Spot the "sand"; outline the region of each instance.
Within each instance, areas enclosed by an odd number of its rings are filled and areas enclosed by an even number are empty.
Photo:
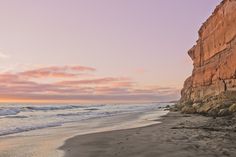
[[[162,123],[139,128],[104,132],[85,135],[81,135],[68,139],[60,149],[64,150],[65,154],[65,157],[197,157],[195,156],[204,157],[229,157],[227,156],[236,157],[236,120],[235,116],[213,118],[196,115],[187,115],[176,112],[171,112],[162,118]]]

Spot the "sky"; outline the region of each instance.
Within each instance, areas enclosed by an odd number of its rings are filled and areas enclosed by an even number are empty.
[[[184,80],[192,73],[192,62],[187,52],[195,43],[198,37],[198,31],[203,22],[210,16],[214,9],[220,2],[220,0],[39,0],[0,0],[0,102],[80,102],[84,103],[117,102],[146,102],[175,100],[179,99]]]

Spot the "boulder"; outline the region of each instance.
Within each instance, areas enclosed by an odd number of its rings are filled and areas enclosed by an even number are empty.
[[[236,103],[234,104],[233,104],[229,107],[229,111],[232,112],[236,112]]]

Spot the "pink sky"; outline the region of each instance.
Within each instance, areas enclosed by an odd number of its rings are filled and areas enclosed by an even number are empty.
[[[0,85],[0,101],[6,102],[10,101],[63,102],[116,102],[139,101],[160,101],[175,100],[179,98],[179,92],[186,77],[191,73],[192,63],[186,52],[197,41],[197,32],[201,25],[209,16],[220,0],[96,0],[20,0],[0,0]]]

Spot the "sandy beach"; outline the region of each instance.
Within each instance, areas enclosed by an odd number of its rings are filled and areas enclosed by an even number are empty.
[[[162,123],[139,128],[116,131],[112,131],[92,134],[77,136],[67,140],[64,145],[60,149],[65,150],[65,157],[115,157],[113,156],[122,157],[194,157],[198,156],[205,157],[226,157],[230,156],[232,157],[236,156],[236,120],[235,116],[221,117],[214,118],[197,115],[191,115],[181,114],[177,112],[171,112],[162,117]]]
[[[7,135],[0,135],[0,157],[64,157],[64,151],[57,148],[62,146],[66,140],[78,135],[82,135],[109,131],[142,127],[160,123],[158,119],[162,116],[167,114],[169,112],[164,110],[161,106],[165,106],[167,104],[141,105],[136,105],[137,106],[131,105],[118,105],[112,106],[108,105],[98,106],[94,105],[80,108],[81,107],[75,106],[71,109],[67,109],[68,106],[58,106],[34,106],[34,111],[29,110],[20,112],[20,117],[26,116],[29,118],[15,118],[15,115],[6,117],[0,119],[1,128],[0,129],[0,133],[7,133],[3,131],[5,123],[5,131],[8,126],[9,130]],[[60,126],[40,128],[35,127],[39,122],[42,123],[42,116],[46,117],[45,124],[50,124],[49,122],[55,121],[62,122]],[[15,124],[19,123],[16,129],[11,132],[9,125]],[[71,119],[75,120],[73,122],[63,123]],[[25,106],[18,106],[19,109],[25,109]],[[23,129],[28,125],[29,130]],[[9,107],[8,112],[14,109]],[[8,122],[10,118],[11,123]]]

